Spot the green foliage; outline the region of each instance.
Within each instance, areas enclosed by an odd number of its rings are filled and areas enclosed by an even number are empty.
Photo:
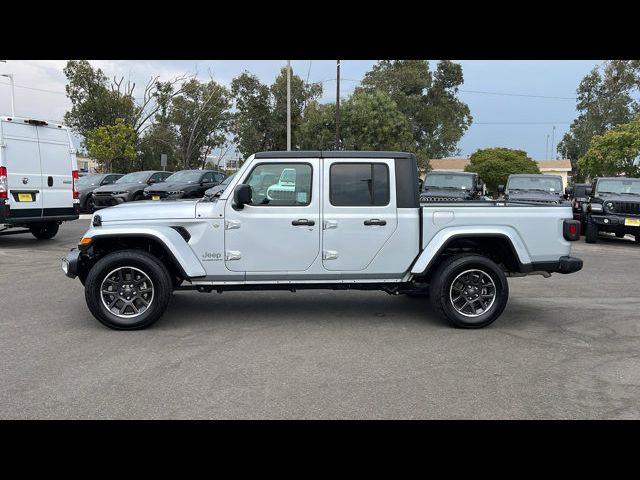
[[[492,148],[479,149],[470,156],[470,164],[465,167],[465,172],[477,172],[486,185],[489,192],[496,192],[498,185],[505,185],[509,175],[524,173],[535,174],[540,173],[539,169],[535,161],[530,158],[525,151],[500,147]]]
[[[88,152],[90,156],[98,161],[105,172],[116,171],[123,173],[127,173],[134,170],[134,162],[136,158],[136,151],[134,146],[135,140],[135,133],[132,127],[125,124],[122,119],[116,119],[115,124],[111,125],[98,127],[88,132],[87,139]]]
[[[231,89],[236,111],[233,117],[232,130],[239,150],[245,157],[259,151],[274,150],[286,150],[286,103],[287,95],[286,81],[287,73],[284,67],[271,86],[263,85],[256,76],[246,72],[233,79]],[[292,147],[299,145],[298,131],[303,121],[303,113],[305,105],[321,95],[323,88],[319,85],[305,85],[302,79],[292,72],[291,79],[291,109]]]
[[[640,165],[638,161],[640,154],[640,116],[631,122],[619,125],[602,135],[593,136],[590,147],[584,156],[577,162],[582,173],[589,177],[604,176],[614,176],[622,174],[633,177],[640,176]]]
[[[595,68],[583,78],[577,90],[577,103],[578,117],[572,122],[569,132],[564,135],[557,148],[563,157],[570,159],[574,170],[578,165],[578,160],[585,155],[590,146],[592,138],[597,135],[602,135],[608,130],[620,124],[630,122],[640,111],[640,105],[632,96],[637,95],[640,84],[640,61],[615,60],[606,62],[602,67]],[[581,177],[584,172],[579,172]]]
[[[64,120],[74,131],[86,139],[89,132],[101,127],[115,125],[118,118],[126,124],[132,127],[136,109],[133,97],[129,95],[124,95],[118,90],[109,85],[108,80],[101,69],[95,69],[85,60],[69,60],[63,71],[67,79],[66,91],[72,106],[70,110],[65,113]]]
[[[468,106],[457,98],[458,88],[464,83],[461,65],[446,60],[439,61],[435,72],[431,72],[427,60],[403,60],[391,61],[385,60],[377,63],[364,77],[358,91],[372,92],[378,90],[384,92],[397,104],[398,109],[408,118],[415,145],[410,151],[417,151],[419,157],[424,159],[444,157],[459,153],[456,145],[473,120]],[[424,169],[429,167],[422,161]]]

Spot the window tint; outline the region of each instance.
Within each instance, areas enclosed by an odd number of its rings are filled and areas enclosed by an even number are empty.
[[[386,164],[372,163],[333,163],[330,170],[330,201],[332,205],[339,206],[386,206],[389,202],[389,172]]]
[[[225,176],[225,175],[220,173],[216,173],[215,176],[215,181],[220,183],[224,181],[226,177]]]
[[[214,181],[214,174],[210,172],[207,172],[203,177],[201,181],[207,183],[213,183]]]
[[[252,187],[252,198],[251,205],[292,206],[304,206],[309,205],[311,198],[312,169],[310,165],[288,163],[286,164],[264,164],[256,166],[244,182]]]

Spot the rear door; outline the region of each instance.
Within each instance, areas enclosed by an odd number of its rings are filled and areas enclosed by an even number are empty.
[[[37,127],[20,121],[4,121],[0,121],[3,163],[7,169],[8,179],[8,195],[11,218],[32,217],[38,217],[42,216],[43,200],[43,184],[41,170],[41,163]]]
[[[69,215],[73,213],[73,185],[72,172],[74,168],[72,157],[72,152],[67,131],[56,126],[38,126],[37,130],[40,148],[43,190],[43,216]]]
[[[329,271],[361,271],[366,269],[396,229],[397,218],[394,159],[336,159],[324,158],[323,211],[323,266]]]

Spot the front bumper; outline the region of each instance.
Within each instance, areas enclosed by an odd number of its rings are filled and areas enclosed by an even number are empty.
[[[615,232],[621,232],[633,234],[640,234],[640,226],[625,225],[625,220],[628,218],[638,219],[638,216],[607,215],[591,215],[590,217],[592,222],[597,225],[601,230]]]
[[[74,278],[77,276],[79,267],[80,257],[81,252],[77,249],[73,248],[61,260],[61,267],[66,276],[70,278]]]
[[[94,206],[95,210],[109,207],[118,205],[129,201],[128,194],[122,194],[118,195],[94,195]]]

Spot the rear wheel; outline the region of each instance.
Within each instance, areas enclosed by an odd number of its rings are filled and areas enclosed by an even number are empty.
[[[590,218],[588,218],[587,221],[587,225],[585,237],[585,241],[588,243],[595,243],[597,242],[598,232],[598,227],[592,222]]]
[[[56,222],[49,222],[47,223],[35,224],[29,227],[30,231],[34,237],[38,238],[36,239],[47,240],[53,238],[57,233],[59,229],[59,224]]]
[[[506,277],[501,269],[489,258],[479,255],[462,254],[451,257],[444,261],[438,268],[434,274],[430,289],[430,300],[434,310],[456,327],[465,328],[481,328],[487,326],[496,320],[501,314],[506,306],[509,290]]]
[[[162,315],[168,306],[173,291],[172,277],[163,264],[155,257],[143,251],[135,250],[124,250],[109,254],[98,261],[90,271],[85,282],[85,297],[89,309],[96,319],[109,328],[120,330],[130,330],[146,328],[156,322]]]

